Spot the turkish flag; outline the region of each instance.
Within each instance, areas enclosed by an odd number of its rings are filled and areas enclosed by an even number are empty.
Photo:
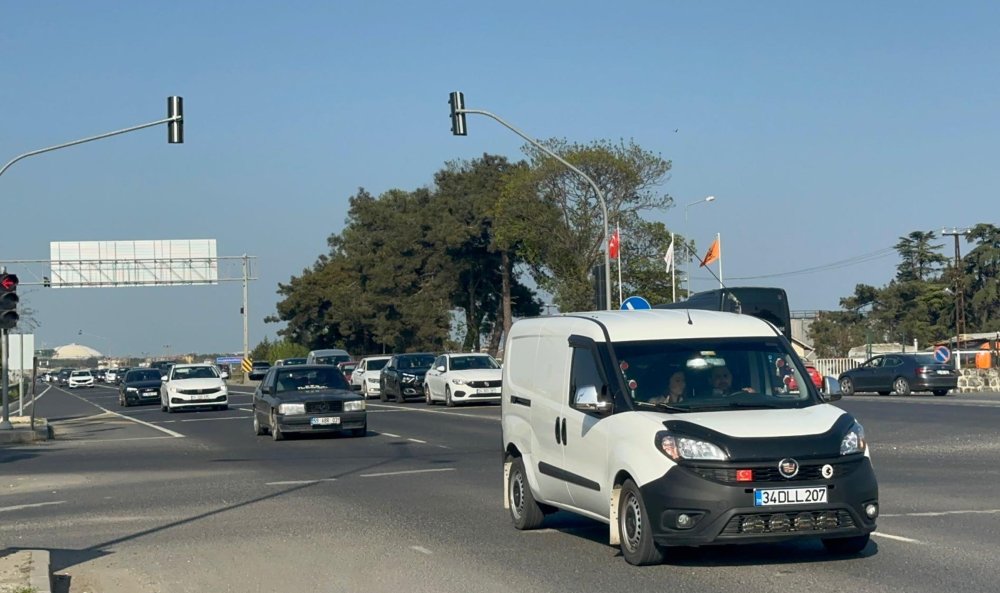
[[[609,255],[610,259],[618,259],[619,255],[620,245],[620,239],[619,232],[617,228],[613,235],[609,239]]]
[[[702,261],[699,267],[703,267],[710,264],[715,261],[719,259],[720,255],[720,250],[719,239],[717,238],[712,244],[709,249]]]

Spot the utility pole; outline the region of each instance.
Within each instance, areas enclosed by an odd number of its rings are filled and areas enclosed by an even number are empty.
[[[243,325],[243,356],[244,360],[249,359],[249,344],[248,321],[248,286],[250,274],[249,267],[249,259],[246,253],[244,253],[242,267],[243,274],[242,293],[243,303],[241,308]],[[246,381],[247,372],[243,372],[243,383],[247,382]]]
[[[955,319],[956,331],[955,356],[958,357],[958,353],[961,336],[965,333],[964,290],[960,266],[961,261],[960,246],[960,236],[964,236],[970,233],[970,229],[962,229],[954,228],[949,231],[943,228],[941,232],[942,236],[953,236],[955,241],[955,261],[954,265],[955,287],[955,309],[956,307]]]
[[[9,411],[8,356],[9,349],[8,336],[8,331],[5,329],[0,329],[1,334],[0,337],[0,363],[2,363],[2,371],[0,371],[0,399],[2,399],[2,416],[0,416],[0,430],[11,430],[13,427],[9,419]],[[6,266],[0,267],[0,274],[6,274]]]

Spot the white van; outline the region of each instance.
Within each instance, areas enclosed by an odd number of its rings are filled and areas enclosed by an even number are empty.
[[[336,365],[342,362],[348,362],[352,360],[351,356],[346,350],[338,349],[323,349],[319,350],[313,350],[308,353],[306,364],[317,364]]]
[[[609,524],[609,543],[620,547],[629,564],[661,563],[668,546],[770,542],[805,537],[820,538],[831,553],[853,554],[866,548],[879,511],[877,484],[862,426],[848,413],[827,403],[840,397],[836,380],[828,377],[826,397],[817,390],[785,338],[770,324],[753,316],[698,310],[646,310],[583,313],[521,320],[513,325],[506,345],[502,384],[502,424],[504,451],[504,503],[517,529],[537,529],[547,513],[561,508]]]

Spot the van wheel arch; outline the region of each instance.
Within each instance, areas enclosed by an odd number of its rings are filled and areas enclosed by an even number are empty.
[[[620,502],[620,498],[622,487],[625,481],[630,479],[634,481],[634,479],[626,470],[620,470],[616,475],[613,484],[610,497],[609,522],[609,546],[620,546],[620,534],[618,528],[618,517]]]

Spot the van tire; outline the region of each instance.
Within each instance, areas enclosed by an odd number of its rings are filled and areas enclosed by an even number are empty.
[[[530,489],[523,462],[521,458],[516,458],[513,462],[510,472],[508,489],[507,494],[510,513],[515,528],[519,530],[530,530],[538,528],[544,520],[543,510],[535,500]]]
[[[853,555],[862,552],[868,544],[871,536],[867,533],[866,535],[840,538],[826,538],[821,541],[828,552],[838,555]]]
[[[628,479],[624,483],[621,491],[618,516],[618,526],[621,551],[626,561],[630,564],[639,566],[663,563],[664,557],[664,551],[653,541],[651,520],[646,511],[640,490],[632,480]]]

